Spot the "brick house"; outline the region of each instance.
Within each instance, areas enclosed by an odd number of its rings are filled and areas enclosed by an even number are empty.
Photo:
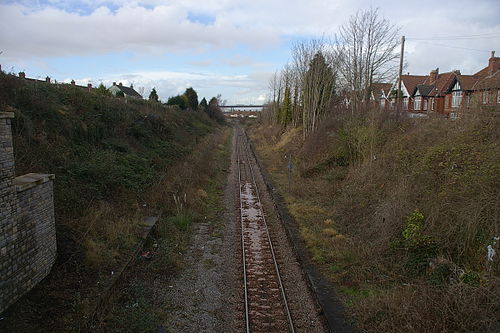
[[[415,94],[417,91],[417,86],[423,84],[426,79],[426,76],[416,75],[411,75],[407,74],[401,76],[401,84],[402,110],[409,111],[413,111],[413,109]],[[397,92],[399,77],[391,87],[391,91],[389,97],[390,104],[388,109],[394,109],[397,96]]]
[[[370,99],[372,103],[380,105],[381,108],[384,109],[388,106],[387,104],[392,85],[389,83],[373,83],[371,88],[371,92]]]
[[[56,81],[52,82],[50,77],[48,76],[43,80],[41,80],[33,78],[26,77],[26,76],[25,72],[19,72],[18,75],[19,78],[27,83],[38,84],[44,84],[57,83]],[[89,83],[85,86],[76,85],[76,82],[73,80],[71,80],[70,84],[75,87],[86,91],[92,91],[93,88],[91,83]]]
[[[142,99],[142,97],[138,92],[133,89],[133,84],[129,87],[124,86],[121,82],[117,85],[116,82],[113,82],[113,85],[109,88],[108,89],[114,97],[115,95],[121,91],[127,99],[128,98],[133,98]]]
[[[494,56],[495,52],[493,51],[489,60],[489,65],[472,75],[463,75],[459,70],[443,73],[439,73],[439,69],[432,70],[429,75],[425,76],[411,75],[402,75],[401,79],[402,101],[402,108],[407,111],[414,112],[435,112],[443,114],[453,118],[457,117],[459,108],[468,108],[473,104],[496,106],[500,106],[500,58]],[[392,86],[389,98],[390,104],[394,109],[397,93],[398,78]],[[387,101],[381,102],[381,108],[383,102],[386,109]]]
[[[493,51],[489,60],[489,65],[473,75],[476,79],[473,85],[473,100],[478,103],[483,105],[500,106],[500,57],[495,57],[495,52]]]

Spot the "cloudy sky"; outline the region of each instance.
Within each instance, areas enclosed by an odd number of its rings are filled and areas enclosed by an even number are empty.
[[[405,56],[408,66],[406,71],[415,74],[427,74],[431,69],[439,67],[441,72],[458,69],[464,74],[471,74],[486,66],[492,49],[500,53],[500,1],[496,0],[421,0],[416,2],[384,0],[377,1],[353,0],[135,0],[0,0],[0,63],[4,71],[13,72],[25,71],[28,77],[43,78],[47,75],[59,81],[69,82],[72,78],[81,85],[103,83],[108,86],[114,81],[129,85],[133,82],[135,89],[147,97],[152,87],[156,87],[162,101],[192,86],[200,97],[211,97],[220,93],[230,104],[243,103],[260,104],[266,99],[269,76],[290,60],[290,48],[296,42],[324,36],[333,36],[340,26],[357,10],[370,7],[379,8],[381,15],[400,27],[407,40]]]

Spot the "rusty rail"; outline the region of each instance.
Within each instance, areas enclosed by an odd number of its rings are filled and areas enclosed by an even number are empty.
[[[248,141],[245,134],[241,128],[237,128],[237,154],[239,189],[243,276],[245,300],[245,316],[246,332],[282,332],[287,330],[294,333],[294,327],[274,250],[262,205],[250,155],[248,151]]]

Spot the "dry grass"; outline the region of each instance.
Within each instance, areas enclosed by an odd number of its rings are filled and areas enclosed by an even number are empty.
[[[138,241],[138,227],[141,217],[139,214],[124,214],[108,203],[102,202],[99,207],[89,212],[82,220],[82,224],[86,226],[87,230],[84,234],[83,244],[85,253],[86,264],[92,267],[97,267],[104,269],[112,267],[119,263],[120,260],[127,259],[134,246]]]
[[[327,120],[318,131],[304,141],[294,132],[287,133],[285,141],[273,136],[276,130],[255,128],[254,139],[274,180],[279,186],[312,256],[343,292],[360,329],[373,332],[388,332],[487,331],[497,324],[495,320],[499,315],[498,291],[494,286],[499,284],[498,275],[500,271],[498,258],[487,270],[485,264],[486,248],[500,232],[498,211],[500,162],[498,111],[469,111],[458,122],[437,118],[422,120],[403,120],[373,111],[352,118],[344,114]],[[414,241],[405,241],[401,234],[415,208],[423,213],[422,226]],[[284,161],[280,156],[293,151],[295,169],[291,188],[289,188]]]
[[[101,329],[107,332],[122,332],[126,331],[147,332],[154,330],[165,322],[167,314],[163,303],[159,302],[158,293],[158,281],[166,281],[167,277],[175,275],[178,270],[184,266],[185,251],[189,243],[192,230],[192,225],[200,221],[207,223],[214,233],[221,230],[220,224],[224,223],[221,215],[225,209],[222,197],[227,175],[224,171],[230,165],[230,158],[231,128],[226,128],[205,138],[187,158],[173,167],[159,183],[155,185],[152,194],[155,199],[156,207],[162,208],[165,217],[158,221],[154,231],[153,240],[146,247],[155,252],[152,259],[136,267],[134,276],[125,288],[120,297],[112,305],[106,321]],[[208,261],[203,264],[209,266],[214,263]],[[130,307],[130,304],[137,304],[137,307]],[[177,193],[174,200],[172,193]],[[192,178],[184,178],[187,174]],[[163,191],[159,195],[156,191]]]

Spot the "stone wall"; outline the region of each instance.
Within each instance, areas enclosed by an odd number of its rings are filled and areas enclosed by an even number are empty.
[[[0,313],[44,278],[50,271],[56,257],[56,241],[53,196],[53,183],[54,175],[33,173],[15,178],[15,168],[11,129],[11,122],[14,115],[9,112],[0,112]]]

